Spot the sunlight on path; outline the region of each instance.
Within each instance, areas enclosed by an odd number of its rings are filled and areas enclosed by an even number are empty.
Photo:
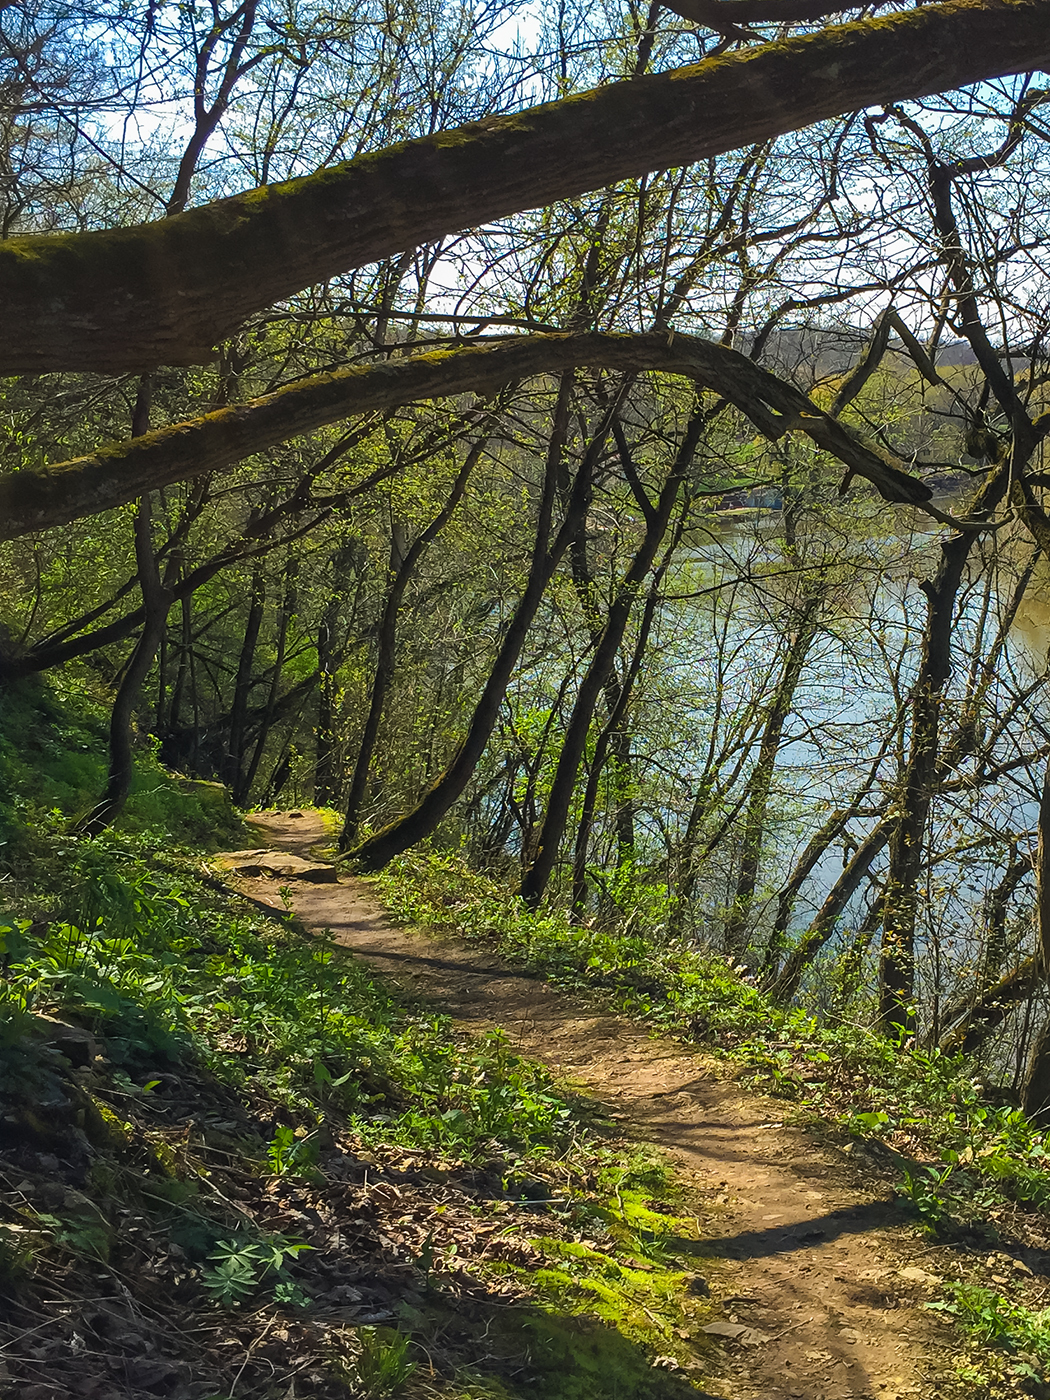
[[[669,1150],[698,1211],[703,1257],[713,1260],[712,1290],[725,1312],[717,1337],[726,1352],[723,1374],[704,1383],[740,1400],[901,1400],[907,1396],[932,1397],[951,1372],[928,1316],[922,1312],[925,1247],[896,1211],[888,1186],[868,1178],[839,1151],[822,1147],[803,1131],[783,1125],[784,1103],[747,1093],[725,1078],[726,1067],[667,1038],[652,1040],[640,1024],[610,1015],[475,947],[394,925],[362,880],[341,876],[336,883],[297,884],[291,896],[295,913],[311,929],[329,928],[339,942],[471,1031],[503,1026],[520,1051],[588,1090],[640,1136]],[[327,837],[318,814],[308,811],[254,815],[251,822],[270,847],[306,855]],[[244,877],[238,887],[258,901],[282,908],[275,879]]]

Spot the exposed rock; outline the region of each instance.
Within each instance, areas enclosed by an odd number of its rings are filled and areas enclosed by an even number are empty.
[[[763,1345],[773,1339],[756,1329],[740,1324],[725,1322],[714,1322],[703,1326],[700,1330],[706,1335],[719,1339],[723,1338],[734,1341],[743,1346],[756,1346]]]
[[[90,1032],[80,1027],[71,1025],[48,1015],[38,1014],[33,1017],[32,1034],[37,1041],[54,1049],[75,1067],[82,1067],[92,1064],[98,1051],[95,1040]]]
[[[338,879],[338,871],[334,866],[318,862],[309,861],[290,853],[262,848],[218,854],[214,859],[219,866],[233,874],[249,878],[263,876],[288,880],[301,880],[312,883],[335,883]]]

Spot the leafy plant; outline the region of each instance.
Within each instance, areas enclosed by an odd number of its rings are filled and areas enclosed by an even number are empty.
[[[951,1210],[944,1193],[944,1188],[952,1173],[954,1167],[950,1164],[943,1168],[927,1166],[913,1173],[906,1170],[900,1192],[910,1203],[929,1232],[935,1235],[943,1231],[951,1219]]]
[[[847,1125],[853,1132],[861,1132],[873,1134],[879,1134],[893,1123],[888,1113],[881,1111],[875,1112],[862,1112],[852,1115]]]
[[[29,1275],[34,1254],[34,1247],[31,1234],[25,1227],[7,1224],[0,1227],[0,1296],[14,1296],[24,1279]]]
[[[225,1307],[237,1307],[269,1279],[276,1301],[301,1306],[306,1302],[305,1296],[287,1272],[286,1263],[312,1247],[304,1243],[290,1241],[278,1236],[269,1236],[254,1240],[232,1239],[220,1241],[208,1257],[214,1266],[202,1273],[201,1283],[214,1301]]]
[[[293,1129],[282,1125],[277,1128],[274,1137],[267,1149],[267,1156],[272,1172],[276,1175],[287,1175],[309,1179],[318,1177],[316,1166],[318,1155],[316,1135],[297,1136]]]
[[[203,1272],[201,1280],[203,1286],[215,1302],[227,1307],[237,1306],[254,1292],[260,1280],[256,1256],[252,1246],[237,1245],[234,1241],[222,1241],[209,1258],[215,1260],[214,1267]]]

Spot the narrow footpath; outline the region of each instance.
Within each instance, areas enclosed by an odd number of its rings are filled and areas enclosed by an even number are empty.
[[[950,1333],[921,1309],[936,1282],[930,1250],[894,1206],[890,1190],[845,1153],[822,1146],[800,1129],[782,1123],[786,1105],[739,1088],[721,1063],[668,1038],[655,1039],[638,1023],[604,1012],[477,948],[393,924],[363,880],[341,875],[335,883],[294,882],[293,911],[310,930],[330,929],[336,941],[471,1032],[502,1026],[521,1053],[545,1064],[558,1077],[589,1092],[637,1137],[667,1151],[698,1213],[713,1293],[723,1307],[726,1372],[705,1385],[737,1400],[926,1400],[951,1390]],[[257,814],[251,822],[267,846],[305,856],[329,838],[316,812]],[[240,878],[236,886],[252,898],[281,909],[280,879]]]

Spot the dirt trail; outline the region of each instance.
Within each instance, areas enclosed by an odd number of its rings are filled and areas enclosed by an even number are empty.
[[[802,1131],[780,1123],[785,1105],[744,1091],[725,1078],[725,1067],[666,1038],[653,1040],[639,1024],[607,1014],[476,948],[394,925],[363,881],[344,876],[332,884],[296,884],[294,912],[311,929],[329,928],[337,941],[472,1031],[501,1025],[523,1053],[587,1089],[637,1132],[668,1150],[697,1200],[706,1257],[713,1259],[712,1291],[722,1304],[726,1321],[753,1329],[742,1341],[726,1338],[723,1377],[703,1382],[739,1400],[894,1400],[907,1396],[935,1397],[951,1371],[922,1302],[928,1294],[919,1271],[930,1255],[896,1210],[883,1183],[873,1187],[844,1155],[821,1147]],[[268,845],[302,854],[327,837],[318,815],[269,813],[251,819]],[[281,908],[276,879],[241,879],[239,888],[272,906]]]

